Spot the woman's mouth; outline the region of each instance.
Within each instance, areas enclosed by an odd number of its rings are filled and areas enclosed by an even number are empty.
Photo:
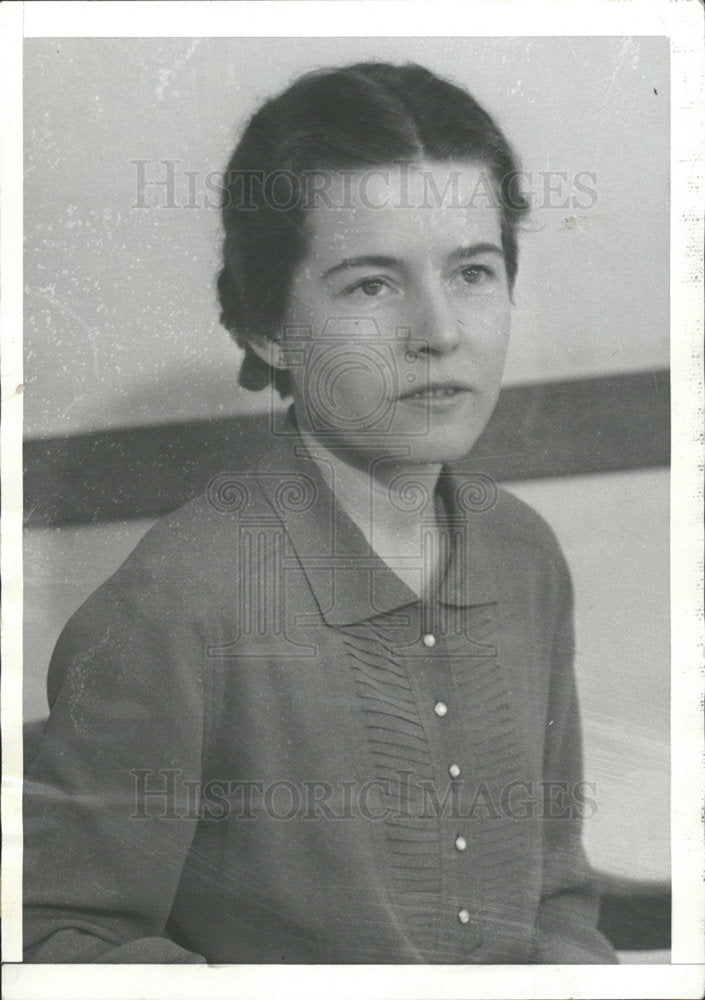
[[[410,393],[405,394],[402,398],[409,399],[419,399],[421,400],[429,398],[437,399],[454,396],[466,390],[456,386],[429,386]]]
[[[454,384],[429,384],[418,389],[405,392],[400,398],[402,402],[408,405],[422,408],[427,411],[440,411],[454,407],[470,390],[465,386]]]

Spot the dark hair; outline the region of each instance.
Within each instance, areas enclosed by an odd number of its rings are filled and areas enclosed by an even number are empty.
[[[415,64],[362,63],[305,74],[280,95],[266,102],[250,120],[230,160],[224,180],[222,210],[225,233],[223,268],[217,280],[222,322],[245,351],[238,382],[253,391],[273,383],[282,397],[291,393],[289,372],[271,369],[249,346],[250,336],[275,337],[283,319],[293,272],[306,253],[305,200],[300,197],[303,177],[318,172],[430,160],[470,159],[488,165],[501,209],[502,240],[509,283],[512,288],[517,268],[517,227],[529,204],[518,188],[518,166],[511,147],[489,114],[464,90]],[[275,194],[276,179],[288,183],[290,198]]]

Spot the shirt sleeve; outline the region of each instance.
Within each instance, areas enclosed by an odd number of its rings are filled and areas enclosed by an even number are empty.
[[[574,652],[573,599],[571,579],[564,561],[560,556],[555,581],[554,605],[557,611],[544,757],[543,818],[544,856],[542,891],[537,923],[537,962],[544,964],[581,964],[614,963],[617,959],[611,946],[597,929],[599,900],[594,877],[582,843],[583,818],[593,807],[590,788],[583,781],[581,730],[573,664]]]
[[[167,922],[197,822],[188,792],[200,780],[203,734],[202,644],[197,630],[149,570],[139,563],[102,586],[69,622],[58,642],[48,673],[51,714],[25,782],[24,929],[25,960],[37,962],[108,962],[165,963],[206,961],[167,938]]]

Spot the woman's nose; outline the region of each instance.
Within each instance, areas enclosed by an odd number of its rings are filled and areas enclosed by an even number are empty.
[[[421,349],[430,353],[447,354],[458,346],[460,340],[459,317],[450,296],[442,289],[426,289],[419,297],[416,330],[416,336],[422,343]]]

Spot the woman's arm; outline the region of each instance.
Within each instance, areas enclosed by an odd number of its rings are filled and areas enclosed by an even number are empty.
[[[610,945],[596,928],[599,902],[593,875],[583,847],[582,838],[583,815],[591,809],[583,782],[581,731],[573,663],[574,655],[573,598],[570,574],[561,556],[555,576],[554,601],[557,611],[544,756],[544,854],[542,895],[537,920],[537,962],[544,964],[576,964],[615,963],[617,959]]]
[[[25,960],[39,962],[204,962],[163,935],[196,824],[192,804],[184,800],[185,782],[200,780],[203,731],[202,649],[195,627],[179,609],[169,586],[151,571],[149,562],[133,556],[116,576],[96,592],[67,625],[57,645],[49,673],[50,716],[38,752],[28,772],[25,789],[24,934]]]

